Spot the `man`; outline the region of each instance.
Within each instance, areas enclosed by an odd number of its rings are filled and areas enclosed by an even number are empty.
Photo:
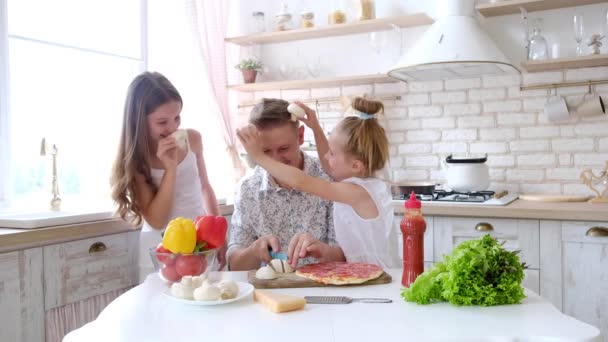
[[[269,251],[286,253],[292,266],[319,261],[345,261],[344,254],[335,241],[335,234],[333,226],[332,203],[315,196],[284,187],[270,176],[263,168],[256,166],[252,174],[244,177],[238,184],[235,199],[227,258],[230,270],[247,270],[259,268],[261,263],[271,261]],[[304,126],[290,120],[291,116],[287,110],[288,102],[280,99],[264,99],[252,109],[249,122],[257,127],[260,133],[265,154],[282,163],[296,167],[313,176],[328,179],[321,167],[319,160],[301,152],[300,147],[304,140]]]

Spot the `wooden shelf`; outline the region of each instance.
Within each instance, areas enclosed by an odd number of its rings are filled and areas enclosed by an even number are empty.
[[[607,0],[499,0],[494,3],[484,3],[476,5],[476,9],[485,17],[499,16],[513,14],[520,14],[520,7],[524,8],[529,12],[548,10],[569,7],[588,5],[592,4],[605,3]]]
[[[537,61],[523,62],[521,65],[523,70],[532,73],[545,71],[569,69],[593,67],[604,66],[608,66],[608,54],[601,54],[597,55],[593,55],[569,58],[553,59],[542,61]]]
[[[230,85],[227,87],[231,90],[246,92],[274,90],[304,89],[309,88],[329,87],[357,85],[376,83],[383,83],[398,82],[398,81],[383,74],[377,74],[375,75],[349,76],[326,78],[322,78],[306,80],[296,80],[269,82],[265,82],[235,85]]]
[[[290,41],[346,35],[378,31],[382,31],[392,29],[392,24],[401,27],[412,27],[432,24],[435,21],[423,13],[399,16],[338,24],[324,25],[311,28],[300,28],[291,30],[274,32],[267,32],[243,36],[225,38],[225,42],[228,42],[240,45],[245,45],[271,43],[277,43]]]

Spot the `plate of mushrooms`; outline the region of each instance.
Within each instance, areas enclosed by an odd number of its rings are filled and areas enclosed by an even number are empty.
[[[170,299],[177,302],[190,305],[205,306],[219,305],[234,302],[246,297],[252,293],[254,288],[250,283],[227,280],[222,280],[216,283],[213,283],[203,277],[192,277],[186,276],[179,282],[174,283],[162,294]]]

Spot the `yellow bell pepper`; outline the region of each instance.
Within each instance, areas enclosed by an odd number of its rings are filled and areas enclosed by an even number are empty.
[[[191,219],[181,217],[177,217],[169,222],[163,236],[162,243],[163,247],[174,253],[186,254],[193,252],[196,244],[196,231],[194,223]]]

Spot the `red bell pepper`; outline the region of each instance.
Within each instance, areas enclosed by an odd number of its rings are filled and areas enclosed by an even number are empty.
[[[227,228],[228,226],[225,217],[221,216],[211,216],[207,215],[197,217],[195,222],[197,237],[197,244],[205,241],[207,249],[213,249],[221,247],[225,243]]]

